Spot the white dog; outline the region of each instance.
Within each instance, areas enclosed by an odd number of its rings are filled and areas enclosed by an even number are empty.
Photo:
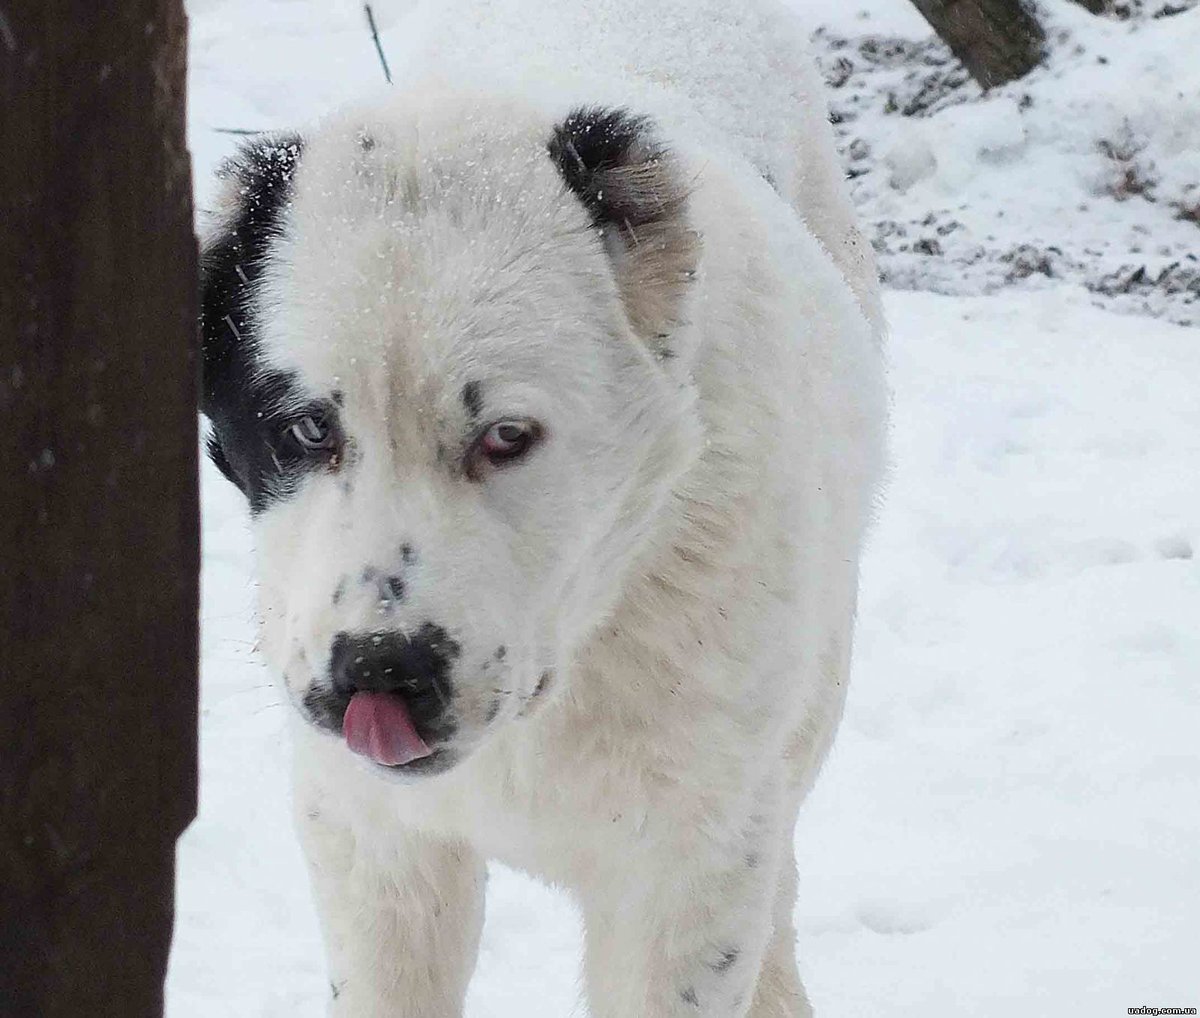
[[[443,0],[412,20],[404,79],[383,102],[341,113],[305,136],[250,144],[233,163],[203,246],[204,405],[213,459],[249,497],[260,560],[263,649],[295,701],[296,807],[328,944],[333,1014],[361,1018],[443,1018],[460,1015],[481,932],[486,859],[498,859],[572,891],[586,918],[586,988],[594,1018],[809,1015],[794,956],[793,821],[834,734],[846,690],[859,550],[880,471],[886,403],[873,261],[854,226],[818,87],[796,24],[767,0]]]

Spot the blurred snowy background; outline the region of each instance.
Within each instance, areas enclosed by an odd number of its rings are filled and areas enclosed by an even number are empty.
[[[1200,568],[1200,83],[1200,11],[1179,0],[1123,0],[1101,18],[1066,0],[1040,4],[1050,52],[1044,67],[983,95],[906,0],[792,0],[812,29],[853,191],[885,276],[895,408],[892,482],[865,561],[853,684],[841,736],[795,835],[800,864],[799,953],[810,995],[821,1018],[1124,1014],[1129,1006],[1200,1006]],[[282,702],[254,654],[252,547],[237,493],[205,466],[201,813],[179,848],[178,922],[168,985],[169,1018],[317,1018],[328,987],[301,857],[290,828]],[[212,191],[211,171],[244,130],[298,127],[382,82],[360,5],[348,0],[191,0],[190,137],[200,206]],[[493,872],[481,960],[469,1001],[469,1018],[584,1016],[578,990],[579,922],[566,897],[500,868]],[[391,62],[404,60],[404,18],[385,1],[374,5]]]

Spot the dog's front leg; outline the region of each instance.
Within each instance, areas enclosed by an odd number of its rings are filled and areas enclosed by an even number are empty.
[[[584,901],[586,940],[586,975],[593,1018],[743,1018],[749,1013],[773,929],[772,914],[781,861],[764,838],[761,846],[715,854],[710,847],[680,846],[651,860],[633,861],[629,869],[607,881]]]
[[[397,836],[393,829],[377,840],[327,818],[324,811],[309,807],[302,812],[299,824],[322,925],[329,965],[331,999],[329,1013],[337,1018],[457,1018],[462,1012],[467,985],[475,964],[482,924],[486,868],[475,852],[461,843],[436,840],[412,831]]]

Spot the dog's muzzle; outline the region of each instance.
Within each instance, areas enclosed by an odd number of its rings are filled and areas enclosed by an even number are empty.
[[[343,736],[351,750],[386,767],[427,766],[454,733],[451,672],[459,651],[458,644],[440,627],[427,623],[411,636],[396,632],[356,634],[339,633],[333,641],[329,666],[329,684],[325,692],[311,691],[304,703],[315,723]]]

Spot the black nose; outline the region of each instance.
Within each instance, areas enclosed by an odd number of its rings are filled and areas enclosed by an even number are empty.
[[[330,663],[330,675],[334,692],[347,698],[358,692],[376,692],[397,694],[403,697],[416,727],[423,737],[445,738],[452,728],[449,709],[453,691],[451,676],[453,663],[459,654],[459,645],[440,627],[426,622],[415,634],[409,636],[396,632],[361,634],[340,633],[334,638]]]

